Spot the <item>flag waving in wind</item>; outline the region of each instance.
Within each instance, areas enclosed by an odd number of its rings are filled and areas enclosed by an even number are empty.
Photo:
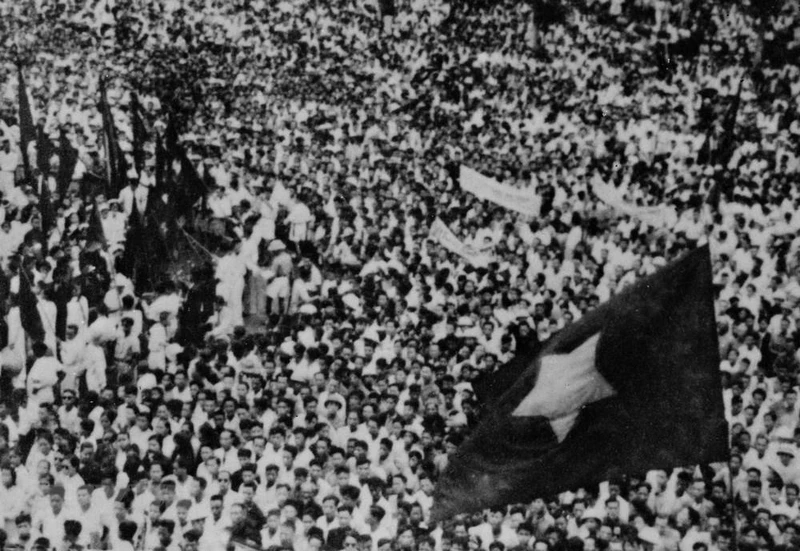
[[[117,197],[119,193],[126,185],[127,171],[127,162],[119,144],[118,135],[114,119],[107,96],[105,76],[101,76],[99,84],[100,100],[99,104],[103,125],[103,136],[107,167],[108,193],[110,197]]]
[[[37,136],[26,86],[24,78],[22,65],[18,65],[18,98],[19,116],[20,138],[20,149],[26,174],[29,178],[31,170],[31,163],[28,154],[28,149],[30,142],[35,141]]]
[[[706,245],[632,286],[554,336],[537,355],[526,359],[527,367],[489,410],[470,438],[449,459],[449,465],[435,489],[432,520],[439,521],[458,513],[475,512],[487,507],[522,502],[597,483],[619,475],[726,460],[729,454],[719,371],[719,357],[713,306],[710,254]]]

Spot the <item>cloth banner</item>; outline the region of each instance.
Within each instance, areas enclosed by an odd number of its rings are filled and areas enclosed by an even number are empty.
[[[460,183],[462,190],[473,194],[480,199],[487,200],[505,208],[529,216],[539,216],[541,207],[541,198],[531,189],[520,189],[499,182],[461,164],[460,171]]]
[[[475,266],[482,267],[488,266],[492,259],[490,255],[481,252],[469,245],[464,244],[448,227],[440,218],[437,218],[431,226],[429,232],[429,239],[437,242],[450,251],[460,256]]]
[[[628,215],[654,228],[664,228],[673,227],[677,221],[677,217],[671,208],[663,205],[655,206],[640,206],[632,204],[623,199],[623,192],[612,185],[602,182],[597,176],[592,183],[592,191],[598,199],[619,213]]]

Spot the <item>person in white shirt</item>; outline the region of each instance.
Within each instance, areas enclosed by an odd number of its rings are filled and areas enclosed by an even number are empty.
[[[481,538],[482,548],[488,550],[490,545],[495,541],[499,541],[505,545],[506,549],[515,547],[518,543],[516,532],[503,523],[505,515],[505,507],[494,507],[489,510],[487,517],[487,522],[469,529],[469,535],[476,535]]]
[[[33,527],[52,542],[62,542],[64,538],[64,522],[72,518],[72,516],[64,507],[64,503],[65,491],[63,487],[58,485],[51,488],[49,496],[49,507],[33,520]]]
[[[68,388],[77,391],[79,386],[79,379],[85,373],[84,355],[86,346],[85,342],[80,334],[78,325],[74,324],[68,324],[66,334],[66,340],[61,343],[60,350],[60,355],[65,376],[61,383],[62,389]]]
[[[38,407],[38,405],[46,403],[53,403],[55,399],[54,390],[55,385],[59,382],[61,376],[64,372],[64,366],[54,356],[48,355],[47,345],[41,342],[36,342],[32,347],[35,357],[37,358],[32,366],[27,378],[28,402],[30,407]]]
[[[223,514],[223,500],[220,496],[216,495],[211,498],[209,506],[211,514],[206,517],[203,530],[203,534],[199,542],[199,547],[200,551],[215,551],[219,549],[224,549],[228,544],[230,537],[229,529],[231,524],[228,516]]]
[[[107,364],[105,352],[100,343],[102,336],[96,335],[91,338],[84,350],[84,361],[86,384],[89,391],[100,392],[106,387],[106,372]]]
[[[118,534],[118,538],[114,545],[114,549],[120,551],[134,551],[133,541],[134,537],[137,532],[137,523],[131,520],[125,520],[119,523]]]
[[[8,136],[4,136],[0,142],[0,191],[4,196],[8,197],[11,193],[14,187],[15,179],[15,174],[20,161],[19,153],[11,148],[11,143]]]

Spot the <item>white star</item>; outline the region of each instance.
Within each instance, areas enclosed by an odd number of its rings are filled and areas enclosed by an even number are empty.
[[[600,334],[598,333],[587,340],[577,348],[568,354],[542,356],[538,378],[534,387],[513,412],[514,417],[542,416],[547,418],[559,442],[563,441],[573,426],[583,406],[615,395],[616,391],[599,372],[595,365],[595,353]]]

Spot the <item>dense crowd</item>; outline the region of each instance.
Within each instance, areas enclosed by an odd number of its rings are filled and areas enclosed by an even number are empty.
[[[375,4],[342,0],[85,0],[1,0],[0,5],[0,245],[2,317],[0,340],[0,542],[5,549],[214,551],[234,544],[277,551],[712,551],[800,549],[799,371],[800,86],[798,2],[587,0],[560,9],[547,2],[468,2],[408,0]],[[594,487],[431,523],[433,485],[481,415],[480,382],[522,350],[528,351],[629,285],[706,239],[711,244],[724,399],[731,430],[731,462],[638,473]],[[175,201],[157,188],[156,141],[172,124],[208,192],[174,231],[184,245],[177,253],[168,241],[154,253],[172,259],[163,275],[130,268],[130,229],[154,201]],[[460,165],[542,197],[538,217],[510,212],[459,189]],[[100,88],[102,78],[129,168],[119,196],[109,196]],[[668,228],[609,209],[594,193],[596,181],[612,185],[630,205],[659,205],[674,216]],[[22,65],[38,135],[24,151],[20,150],[17,64]],[[456,255],[428,236],[437,217],[488,263]],[[149,140],[136,170],[132,93],[137,93]],[[31,289],[45,339],[27,337],[21,296]],[[68,166],[60,153],[66,140],[78,153]],[[100,216],[102,239],[92,230],[92,216]],[[175,176],[187,168],[177,161],[167,169]]]

